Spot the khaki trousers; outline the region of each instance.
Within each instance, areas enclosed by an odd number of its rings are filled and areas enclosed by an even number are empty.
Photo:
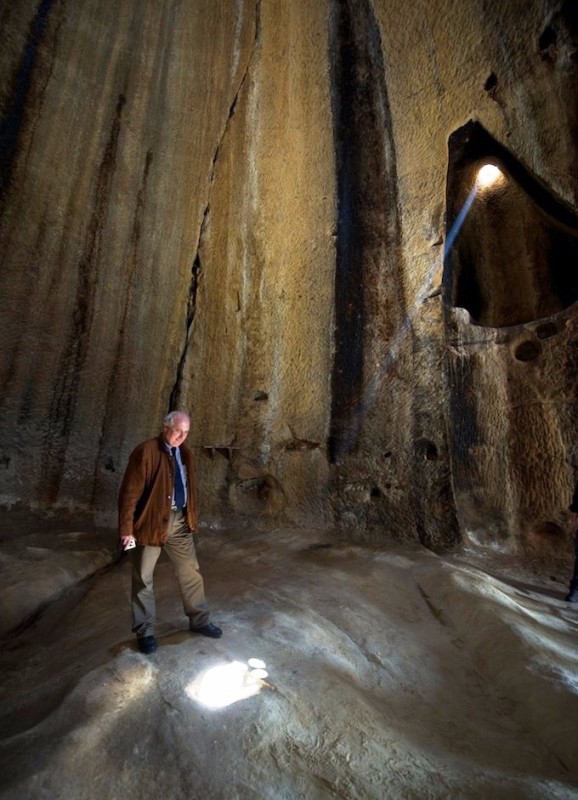
[[[191,628],[205,626],[209,621],[209,612],[205,600],[203,579],[200,572],[192,534],[182,511],[171,512],[168,529],[168,537],[163,547],[145,546],[137,546],[133,556],[132,593],[133,632],[139,637],[153,635],[155,622],[155,600],[153,586],[153,575],[156,564],[163,548],[173,562],[183,602],[184,613],[189,617]]]

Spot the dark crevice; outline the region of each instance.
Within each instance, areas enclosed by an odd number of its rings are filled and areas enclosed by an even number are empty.
[[[367,0],[336,0],[329,45],[332,62],[332,106],[337,183],[337,226],[335,284],[335,353],[332,374],[332,400],[330,434],[328,444],[330,461],[335,464],[343,454],[355,449],[363,409],[364,353],[367,343],[366,325],[377,315],[373,293],[383,266],[383,246],[394,249],[395,223],[397,208],[394,149],[384,71],[381,36],[371,3]]]
[[[208,225],[210,206],[210,199],[215,176],[216,168],[222,145],[228,132],[231,121],[235,114],[238,101],[247,79],[256,53],[261,40],[261,0],[255,0],[255,32],[253,44],[244,72],[229,108],[228,114],[220,137],[216,146],[212,160],[208,184],[208,200],[204,211],[191,272],[191,281],[188,298],[183,347],[177,370],[176,380],[170,393],[168,411],[173,410],[179,407],[181,400],[181,390],[191,333],[196,311],[197,296],[201,266],[201,250],[206,229]]]
[[[188,344],[196,310],[197,296],[199,281],[202,269],[199,251],[198,251],[193,264],[191,275],[192,277],[188,300],[186,320],[185,327],[186,331],[185,338],[185,344],[182,351],[177,370],[177,377],[169,399],[169,411],[179,408],[180,404],[181,387],[183,374],[188,352]],[[205,220],[208,209],[205,214]],[[202,225],[201,230],[202,235]]]
[[[286,444],[284,449],[287,451],[308,451],[318,449],[320,446],[320,442],[303,439],[293,439]]]

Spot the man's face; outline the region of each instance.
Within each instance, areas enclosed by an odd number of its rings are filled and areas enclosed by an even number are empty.
[[[186,417],[176,419],[171,426],[164,426],[163,433],[165,441],[172,447],[177,447],[184,442],[189,432],[190,426],[190,422]]]

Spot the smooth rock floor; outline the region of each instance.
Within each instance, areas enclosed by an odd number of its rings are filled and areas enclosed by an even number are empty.
[[[457,555],[442,558],[418,546],[390,545],[386,551],[335,540],[326,532],[285,530],[271,532],[205,531],[198,538],[198,551],[213,619],[225,632],[219,641],[188,634],[170,561],[161,557],[156,572],[158,652],[148,657],[138,653],[130,628],[130,555],[117,560],[112,533],[54,523],[18,534],[16,522],[2,527],[1,562],[6,579],[1,590],[4,629],[16,620],[19,626],[3,636],[1,653],[0,798],[7,800],[194,800],[357,798],[459,798],[541,800],[578,798],[578,607],[563,602],[563,582],[509,571],[499,574],[488,562]]]

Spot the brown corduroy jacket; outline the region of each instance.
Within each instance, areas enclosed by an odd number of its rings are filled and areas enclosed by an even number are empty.
[[[167,452],[162,434],[156,438],[148,440],[138,445],[131,453],[119,492],[118,504],[119,536],[134,536],[139,545],[161,546],[166,539],[173,492],[175,463],[173,457]],[[192,452],[184,445],[180,445],[181,459],[187,471],[187,496],[186,519],[192,531],[197,531],[197,512],[195,492],[195,468]]]

